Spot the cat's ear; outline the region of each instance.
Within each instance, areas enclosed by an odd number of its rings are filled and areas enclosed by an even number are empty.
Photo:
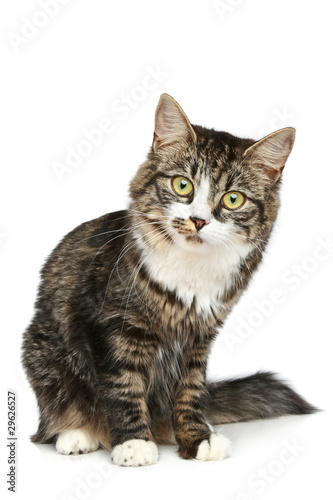
[[[190,143],[196,142],[196,135],[186,115],[180,106],[172,97],[167,94],[162,94],[156,109],[155,118],[155,126],[153,144],[154,151],[164,147],[175,143],[179,143],[184,141]]]
[[[295,139],[295,129],[291,127],[288,127],[272,133],[252,145],[244,152],[243,156],[249,157],[250,161],[262,167],[269,180],[276,182],[280,177],[286,162],[292,150]]]

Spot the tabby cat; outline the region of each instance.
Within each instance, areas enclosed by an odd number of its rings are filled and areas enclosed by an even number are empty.
[[[32,439],[36,443],[55,442],[57,451],[64,454],[86,453],[102,447],[111,451],[111,462],[126,466],[152,465],[159,458],[156,443],[177,443],[179,455],[185,459],[216,460],[229,456],[229,440],[213,430],[212,425],[291,414],[309,414],[315,409],[272,373],[259,373],[244,378],[212,383],[206,381],[207,360],[212,343],[230,311],[248,285],[261,260],[277,215],[281,174],[294,143],[295,129],[286,127],[258,141],[238,138],[230,134],[192,125],[177,102],[167,94],[163,94],[157,106],[153,144],[146,160],[130,184],[131,201],[128,209],[106,215],[81,225],[68,234],[55,249],[44,266],[34,318],[24,335],[23,362],[30,383],[36,394],[40,411],[39,429]]]

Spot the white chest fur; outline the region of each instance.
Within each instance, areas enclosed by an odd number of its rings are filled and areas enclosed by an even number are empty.
[[[168,290],[176,293],[177,297],[190,308],[195,298],[196,309],[198,313],[204,316],[211,315],[212,310],[217,310],[223,307],[222,298],[224,293],[228,290],[235,280],[241,262],[249,252],[249,245],[240,244],[238,248],[234,246],[230,249],[222,246],[216,247],[206,245],[199,249],[186,249],[174,244],[169,247],[168,251],[146,250],[144,260],[144,264],[148,271],[151,278]]]

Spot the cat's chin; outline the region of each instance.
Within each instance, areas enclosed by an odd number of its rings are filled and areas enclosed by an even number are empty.
[[[178,237],[174,239],[174,243],[180,248],[186,251],[203,252],[209,251],[211,245],[201,237],[196,234],[194,235],[178,235]]]
[[[198,247],[198,246],[202,246],[204,243],[203,239],[198,235],[193,235],[189,236],[186,236],[185,239],[186,244],[193,247],[193,246]]]

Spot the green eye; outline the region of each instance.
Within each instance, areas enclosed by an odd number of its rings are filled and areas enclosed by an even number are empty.
[[[222,198],[222,203],[225,208],[233,210],[238,208],[242,206],[245,202],[245,197],[242,193],[238,192],[230,192],[225,194]]]
[[[172,186],[174,190],[178,195],[186,197],[190,196],[193,192],[193,185],[191,181],[186,178],[181,176],[177,176],[172,179]]]

